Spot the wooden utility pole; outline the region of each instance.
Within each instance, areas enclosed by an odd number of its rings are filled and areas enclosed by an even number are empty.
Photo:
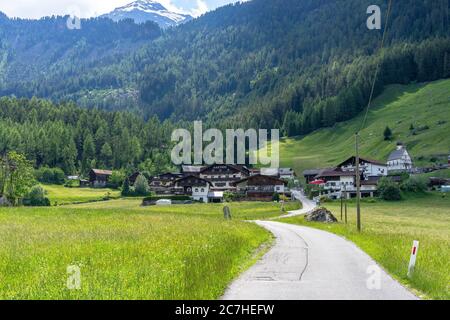
[[[355,171],[356,177],[356,198],[357,204],[356,202],[357,210],[357,228],[358,232],[361,232],[361,213],[360,206],[361,190],[360,171],[359,160],[360,162],[359,153],[359,132],[357,132],[355,136],[356,148],[356,158],[355,156],[356,167]]]

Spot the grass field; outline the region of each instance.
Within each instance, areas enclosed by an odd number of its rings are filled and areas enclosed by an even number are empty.
[[[47,192],[47,196],[50,200],[53,205],[60,205],[76,203],[80,203],[92,201],[97,201],[101,200],[109,194],[110,197],[120,197],[120,192],[116,190],[110,189],[104,189],[82,188],[67,188],[61,185],[43,185],[43,187]]]
[[[427,84],[418,84],[405,86],[399,85],[389,86],[381,96],[374,101],[374,105],[369,114],[366,127],[361,131],[361,155],[385,162],[390,152],[394,150],[397,140],[405,143],[416,165],[431,165],[434,157],[445,164],[450,147],[450,80],[443,80]],[[304,169],[333,166],[354,154],[354,133],[360,129],[363,114],[351,120],[338,124],[331,128],[322,129],[303,137],[293,138],[282,141],[280,148],[280,159],[282,166],[294,168],[300,177]],[[384,141],[383,132],[387,125],[392,129],[394,136],[392,141]],[[415,136],[409,131],[411,123],[416,129],[421,127],[430,129],[419,130]]]
[[[191,205],[167,207],[140,207],[140,200],[124,199],[103,202],[48,208],[0,208],[0,299],[217,299],[226,287],[242,270],[253,262],[255,250],[271,240],[270,233],[255,225],[239,219],[272,217],[280,214],[280,205],[270,203],[242,203],[230,205],[234,219],[230,221],[223,220],[222,205]],[[81,290],[68,290],[66,287],[68,265],[81,266]]]
[[[349,224],[340,223],[333,225],[306,222],[303,217],[283,219],[283,222],[298,224],[315,227],[341,235],[355,243],[379,263],[391,274],[405,284],[424,293],[427,298],[436,299],[450,299],[450,197],[442,198],[439,194],[416,196],[400,202],[383,202],[371,203],[363,202],[362,207],[362,215],[363,233],[358,233],[356,229],[356,208],[354,202],[349,202]],[[411,280],[406,277],[410,252],[413,240],[420,240],[416,270]],[[340,219],[340,202],[324,203],[324,206],[333,212],[338,219]]]
[[[162,206],[155,206],[141,207],[142,199],[120,199],[106,202],[89,203],[69,206],[70,208],[85,209],[107,209],[105,208],[128,210],[136,210],[140,212],[145,212],[150,214],[181,215],[206,217],[219,218],[223,217],[223,208],[225,204],[198,204],[184,205]],[[226,204],[230,208],[233,219],[243,220],[262,219],[280,216],[283,214],[280,204],[276,203],[258,202],[235,202]],[[286,212],[299,209],[301,205],[299,202],[285,203],[284,209]]]

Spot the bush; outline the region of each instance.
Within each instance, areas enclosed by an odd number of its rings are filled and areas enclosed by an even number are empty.
[[[280,200],[280,195],[278,193],[274,193],[272,197],[272,201],[274,201],[279,202]]]
[[[50,202],[48,198],[44,196],[46,195],[46,193],[44,189],[40,186],[39,185],[32,187],[28,194],[26,196],[23,201],[24,206],[50,206]]]
[[[64,171],[59,168],[53,168],[43,167],[36,170],[35,171],[35,179],[42,183],[52,184],[63,185],[65,182],[65,175]]]
[[[413,176],[401,183],[401,189],[406,192],[411,192],[416,193],[425,192],[427,189],[427,182],[425,178]]]
[[[127,177],[123,183],[122,190],[121,192],[122,196],[129,196],[131,192],[130,187],[129,179]]]
[[[140,174],[136,179],[134,186],[134,192],[136,195],[147,196],[149,193],[149,186],[147,178],[144,175]]]
[[[115,189],[117,189],[122,186],[123,186],[124,182],[126,179],[126,175],[124,172],[120,171],[113,171],[113,172],[108,182],[108,187]]]
[[[380,180],[378,184],[378,190],[381,198],[388,201],[396,201],[401,200],[401,194],[400,187],[393,181],[389,178],[385,177],[381,179]]]

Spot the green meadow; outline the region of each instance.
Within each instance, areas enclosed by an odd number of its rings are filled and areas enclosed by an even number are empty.
[[[106,198],[112,197],[113,198],[118,198],[120,195],[120,191],[111,189],[103,188],[98,189],[92,188],[68,188],[61,185],[41,185],[47,192],[47,196],[50,200],[52,205],[63,205],[77,203],[81,203],[93,201],[100,201]]]
[[[140,199],[122,199],[103,202],[45,208],[0,208],[0,299],[218,299],[229,283],[256,259],[255,252],[273,239],[264,229],[241,219],[266,218],[281,214],[280,204],[264,203],[230,203],[233,221],[223,220],[222,204],[206,204],[163,207],[141,207]],[[81,273],[81,290],[69,290],[66,285],[68,277],[67,266],[79,266]],[[299,205],[288,205],[286,209],[296,209]]]
[[[363,201],[362,206],[362,233],[358,233],[356,229],[356,206],[354,201],[348,201],[348,224],[341,222],[334,224],[309,223],[302,217],[283,219],[284,222],[319,228],[342,236],[357,244],[360,248],[366,252],[392,275],[404,284],[418,291],[423,298],[436,299],[450,299],[450,196],[443,197],[437,193],[431,194],[415,195],[399,202],[386,202],[378,200],[374,203]],[[419,240],[420,244],[418,253],[416,269],[412,278],[407,279],[407,272],[410,254],[413,240]],[[340,220],[340,202],[329,202],[322,205],[328,209]]]
[[[404,142],[417,166],[430,166],[436,161],[447,164],[447,158],[450,147],[450,80],[442,80],[426,84],[396,85],[388,86],[384,92],[375,101],[368,115],[366,126],[360,131],[361,143],[361,155],[382,161],[386,161],[389,153],[393,151],[398,141]],[[322,167],[332,167],[354,154],[355,134],[361,127],[363,114],[351,120],[337,124],[333,127],[318,130],[308,135],[283,140],[280,145],[280,159],[282,166],[294,168],[299,176],[306,169]],[[383,132],[388,125],[393,132],[393,140],[384,142]],[[412,124],[416,134],[411,129]]]

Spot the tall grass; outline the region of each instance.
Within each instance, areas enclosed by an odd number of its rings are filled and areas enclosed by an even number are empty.
[[[150,213],[145,210],[117,209],[82,209],[62,207],[45,209],[21,208],[9,209],[0,209],[0,299],[216,299],[221,295],[229,282],[236,277],[258,247],[270,239],[269,233],[253,224],[235,220],[229,221],[217,218],[168,213]],[[81,290],[70,290],[65,286],[68,276],[66,268],[70,265],[78,265],[81,271]]]

